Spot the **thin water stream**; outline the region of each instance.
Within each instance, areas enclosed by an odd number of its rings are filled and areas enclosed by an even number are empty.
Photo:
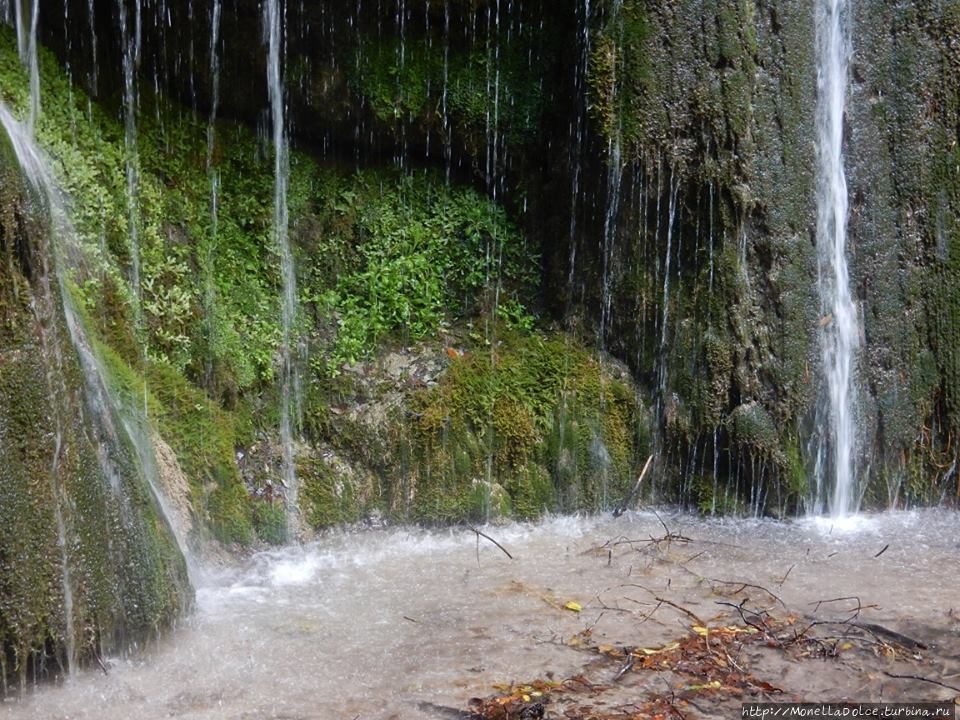
[[[516,558],[512,560],[468,530],[383,529],[332,534],[315,543],[258,554],[240,565],[207,572],[199,583],[196,613],[180,628],[133,659],[109,659],[111,672],[88,671],[64,687],[45,687],[4,707],[10,720],[42,717],[50,720],[188,718],[200,719],[275,718],[298,719],[435,717],[425,703],[463,709],[470,697],[491,695],[493,684],[577,673],[591,658],[562,643],[591,625],[595,641],[653,647],[689,632],[690,619],[664,606],[647,623],[639,620],[654,607],[646,588],[708,619],[725,613],[704,578],[751,583],[772,589],[797,614],[813,613],[815,601],[856,595],[865,607],[862,618],[925,639],[936,638],[945,650],[960,651],[960,621],[947,615],[960,593],[960,579],[954,573],[960,522],[956,513],[931,510],[849,519],[838,525],[823,519],[784,523],[760,520],[705,520],[685,515],[662,516],[672,532],[690,539],[649,550],[628,543],[602,548],[610,540],[661,537],[665,531],[653,513],[554,518],[538,523],[484,528]],[[848,664],[817,659],[771,668],[774,682],[823,701],[842,697],[902,699],[912,691],[882,677],[858,676]],[[839,605],[821,607],[818,617],[842,615]],[[584,605],[580,614],[561,609],[568,599]],[[923,698],[944,697],[931,687]],[[740,595],[758,597],[759,591],[746,589]]]
[[[818,138],[817,237],[822,318],[822,354],[826,383],[826,418],[821,421],[821,437],[816,466],[819,489],[816,511],[820,512],[826,507],[835,517],[857,512],[860,502],[856,471],[855,360],[859,339],[857,311],[852,297],[846,252],[849,204],[843,157],[844,119],[851,49],[846,0],[818,0],[816,13],[818,98],[816,116]]]
[[[289,214],[287,193],[289,184],[289,149],[285,119],[285,93],[283,81],[283,45],[286,28],[284,11],[279,0],[270,0],[263,5],[264,32],[268,50],[267,77],[271,110],[271,129],[274,146],[274,172],[275,176],[273,217],[275,244],[280,257],[282,282],[281,315],[282,338],[281,345],[281,390],[280,429],[283,459],[283,480],[286,492],[288,534],[295,538],[299,531],[298,488],[294,443],[301,405],[301,389],[297,364],[296,331],[298,308],[295,265],[289,239]]]

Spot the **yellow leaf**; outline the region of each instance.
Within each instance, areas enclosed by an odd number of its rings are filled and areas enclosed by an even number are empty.
[[[609,654],[614,652],[615,650],[614,646],[603,644],[605,645],[600,645],[597,649],[599,653],[604,654]]]
[[[530,702],[531,698],[529,695],[525,694],[523,695],[522,696],[522,700],[525,702]]]
[[[574,612],[581,612],[583,608],[580,604],[574,601],[569,601],[564,604],[564,608]]]
[[[679,648],[679,642],[672,642],[662,647],[654,649],[648,648],[639,648],[639,651],[647,655],[652,655],[670,651]]]
[[[852,649],[854,647],[853,643],[847,642],[843,643],[839,646],[840,650],[844,651]]]
[[[709,634],[709,630],[705,627],[697,625],[692,627],[692,630],[697,634],[702,636],[706,636]]]
[[[696,691],[710,689],[720,689],[722,684],[718,681],[714,681],[704,684],[687,686],[686,689]]]

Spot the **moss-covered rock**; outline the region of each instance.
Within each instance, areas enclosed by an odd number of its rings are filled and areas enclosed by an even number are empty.
[[[119,651],[171,623],[193,600],[184,561],[169,526],[157,508],[130,437],[117,429],[121,418],[98,403],[67,329],[65,298],[55,272],[58,251],[53,243],[67,241],[53,233],[44,200],[23,179],[5,132],[0,139],[0,250],[3,256],[0,280],[0,496],[0,678],[5,689],[9,680],[17,678],[22,689],[29,678],[58,673],[72,662],[86,663],[104,651]]]

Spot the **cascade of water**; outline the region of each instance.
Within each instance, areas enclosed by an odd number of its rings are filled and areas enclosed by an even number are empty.
[[[818,93],[816,119],[818,135],[817,232],[819,288],[824,321],[821,337],[827,396],[827,416],[819,428],[820,439],[817,482],[819,488],[826,488],[828,467],[832,478],[828,509],[836,517],[858,510],[859,498],[856,489],[855,457],[856,435],[854,416],[854,360],[859,338],[856,309],[850,292],[848,267],[845,253],[848,213],[848,198],[843,159],[843,119],[848,78],[848,62],[851,50],[847,29],[847,0],[819,0],[816,7]]]
[[[452,164],[452,130],[448,110],[448,92],[450,61],[450,0],[444,0],[444,50],[443,73],[443,84],[441,104],[444,150],[445,169],[446,183],[450,183]]]
[[[90,94],[95,97],[98,93],[98,71],[97,48],[97,40],[95,18],[94,0],[87,0],[88,22],[88,27],[90,36],[91,44],[90,83]]]
[[[485,132],[486,140],[485,173],[486,184],[490,199],[490,212],[494,212],[502,179],[499,173],[500,117],[500,39],[501,4],[499,0],[487,6],[486,18],[487,32],[486,95]],[[490,371],[496,373],[497,319],[501,287],[502,244],[495,231],[492,238],[488,239],[485,250],[485,288],[494,290],[493,305],[485,318],[485,336],[490,348]],[[486,488],[485,503],[488,520],[491,506],[490,491],[493,485],[494,435],[492,407],[487,419],[486,438],[487,449],[485,470]]]
[[[117,0],[117,4],[123,59],[125,142],[125,154],[127,189],[128,221],[128,234],[130,246],[131,282],[134,299],[134,323],[139,342],[143,342],[142,332],[143,328],[140,275],[139,223],[139,162],[136,118],[137,100],[135,75],[139,54],[139,41],[140,1],[136,1],[136,27],[132,37],[129,31],[126,5],[124,0]]]
[[[217,114],[219,101],[220,68],[219,63],[219,41],[221,10],[221,0],[214,0],[211,12],[210,63],[211,85],[211,103],[208,122],[206,166],[210,187],[210,232],[204,264],[204,312],[206,316],[206,326],[208,346],[206,369],[206,378],[208,389],[212,383],[213,359],[215,339],[214,306],[215,297],[214,280],[214,267],[218,227],[218,211],[219,171],[214,165],[213,159],[215,147]]]
[[[24,0],[15,0],[12,7],[13,15],[13,24],[16,30],[19,57],[22,65],[28,69],[29,77],[30,100],[28,108],[27,128],[32,137],[40,109],[40,98],[39,69],[37,57],[37,29],[39,17],[39,0],[33,0],[30,7],[30,18],[23,17],[26,10],[23,5]],[[4,20],[11,9],[9,5],[4,4]]]
[[[713,292],[714,274],[714,193],[713,180],[708,181],[709,193],[709,251],[709,274],[708,289],[711,294]]]
[[[715,515],[716,511],[717,493],[719,462],[718,429],[714,426],[713,433],[713,455],[712,478],[712,483],[711,516]]]
[[[264,29],[268,50],[267,79],[271,107],[275,178],[274,191],[274,235],[276,247],[280,255],[283,289],[281,303],[282,338],[281,347],[281,389],[280,428],[283,458],[283,481],[286,487],[288,531],[292,538],[299,533],[298,486],[294,452],[294,439],[296,419],[299,415],[301,390],[294,345],[297,316],[297,297],[295,267],[289,240],[289,223],[287,197],[289,178],[289,160],[285,121],[285,101],[281,67],[283,35],[285,22],[279,0],[268,0],[264,4]]]
[[[600,350],[604,350],[611,319],[612,299],[612,265],[614,248],[616,237],[616,227],[621,199],[621,190],[623,170],[621,140],[621,135],[618,129],[608,143],[608,166],[607,203],[604,219],[602,257],[602,294],[601,317],[598,341]]]
[[[161,514],[175,539],[192,576],[194,567],[188,545],[189,519],[173,511],[161,484],[146,417],[135,408],[122,401],[108,381],[108,373],[86,332],[65,281],[68,253],[77,237],[49,162],[22,124],[15,120],[4,104],[0,103],[0,120],[10,139],[24,175],[45,203],[51,228],[50,239],[45,249],[45,263],[52,263],[52,270],[45,273],[44,282],[49,284],[51,275],[56,280],[68,333],[79,360],[83,377],[86,404],[98,438],[105,440],[97,445],[97,455],[102,474],[109,481],[112,493],[123,502],[127,502],[121,490],[122,476],[115,459],[115,451],[124,445],[124,437],[134,450],[140,471],[148,485]],[[62,497],[63,489],[55,472],[60,517],[57,521],[64,562],[62,572],[65,600],[72,605],[72,590],[67,548],[68,526],[61,512],[67,500]],[[59,470],[59,447],[53,465],[54,471]],[[65,608],[68,622],[72,624],[72,611]],[[66,389],[57,397],[67,397]],[[58,372],[62,384],[64,373]],[[132,508],[126,507],[125,512],[134,512]],[[52,289],[46,294],[53,299]],[[62,358],[56,357],[57,362],[62,364]]]
[[[51,477],[54,517],[57,530],[61,565],[61,584],[64,602],[66,669],[70,676],[74,676],[76,671],[76,639],[73,612],[73,588],[70,551],[75,535],[72,527],[68,528],[64,507],[69,503],[60,475],[65,425],[61,404],[55,401],[51,403],[54,436],[54,448],[51,465]],[[33,310],[37,313],[37,326],[40,330],[41,341],[44,357],[53,359],[47,365],[46,379],[48,396],[53,399],[68,397],[65,379],[65,368],[60,344],[56,336],[59,329],[54,292],[51,283],[52,271],[49,265],[49,252],[41,252],[42,276],[38,279],[42,290]]]
[[[395,19],[399,40],[397,51],[398,71],[396,75],[397,101],[398,105],[397,126],[401,140],[395,158],[395,164],[402,170],[406,170],[408,162],[407,133],[407,118],[402,109],[405,102],[404,72],[406,61],[406,5],[405,0],[397,0],[397,10]]]
[[[668,184],[669,192],[667,232],[667,240],[664,264],[661,331],[658,366],[659,385],[658,389],[662,398],[665,394],[667,389],[667,360],[669,317],[669,294],[673,236],[679,181],[675,179],[673,169],[671,165]]]
[[[40,111],[40,86],[38,60],[37,33],[39,14],[39,0],[33,0],[29,28],[29,36],[26,43],[27,51],[26,61],[29,71],[30,95],[30,102],[27,129],[32,138],[35,133],[35,127]]]

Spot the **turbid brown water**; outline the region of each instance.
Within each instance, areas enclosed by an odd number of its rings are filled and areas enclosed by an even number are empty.
[[[568,642],[589,626],[593,641],[653,647],[690,633],[691,616],[666,603],[650,615],[659,596],[710,622],[739,620],[725,601],[769,608],[772,614],[845,620],[857,601],[816,602],[855,596],[864,607],[858,620],[883,626],[930,645],[913,660],[887,658],[869,649],[835,659],[796,659],[759,651],[743,656],[756,676],[812,700],[867,699],[934,700],[958,694],[931,683],[893,679],[883,673],[918,674],[960,686],[960,515],[943,509],[853,517],[837,527],[829,521],[704,520],[681,514],[661,515],[673,538],[671,542],[646,543],[667,533],[654,513],[582,518],[551,518],[538,523],[482,528],[514,556],[513,560],[470,530],[381,529],[331,534],[312,544],[259,554],[243,564],[203,575],[195,613],[181,627],[129,659],[110,659],[110,674],[86,670],[65,685],[39,687],[0,706],[0,714],[13,720],[193,718],[219,720],[431,717],[428,704],[464,709],[470,697],[491,695],[494,683],[574,676],[591,663],[595,677],[614,672]],[[621,693],[639,693],[644,679],[618,682]],[[763,591],[743,584],[761,586],[776,595],[790,611]],[[579,613],[563,608],[569,600],[583,606]],[[654,680],[669,687],[669,676]]]

